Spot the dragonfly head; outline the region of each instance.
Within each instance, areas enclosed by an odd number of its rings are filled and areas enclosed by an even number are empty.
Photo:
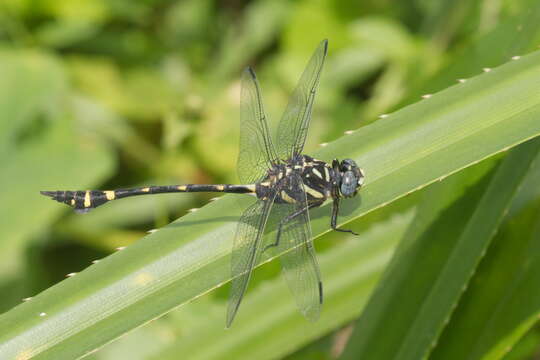
[[[334,169],[338,171],[340,175],[338,183],[339,189],[340,194],[346,197],[352,197],[356,195],[364,183],[365,176],[363,170],[358,167],[354,160],[350,159],[345,159],[342,161],[334,160]]]

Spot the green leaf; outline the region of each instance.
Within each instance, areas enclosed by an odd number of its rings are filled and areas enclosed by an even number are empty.
[[[343,358],[412,359],[426,358],[430,350],[436,344],[440,334],[450,317],[470,279],[491,241],[504,214],[509,210],[511,203],[540,148],[540,140],[535,139],[511,151],[499,167],[485,191],[482,183],[467,191],[465,195],[446,209],[426,228],[418,232],[418,224],[414,224],[397,251],[389,269],[360,319]],[[424,211],[430,217],[433,204],[442,203],[439,199],[455,193],[444,183],[435,195],[426,197],[425,207],[419,210],[420,227],[426,223],[421,215]]]
[[[537,352],[538,347],[538,343],[540,343],[540,334],[539,327],[535,325],[528,333],[523,336],[520,340],[503,358],[505,360],[518,360],[531,359]]]
[[[184,336],[179,336],[177,341],[151,357],[157,359],[177,359],[179,353],[189,353],[191,359],[254,359],[276,359],[284,356],[358,316],[361,308],[357,304],[366,301],[390,257],[397,243],[401,238],[412,217],[410,212],[379,223],[361,235],[361,242],[354,236],[350,236],[338,245],[321,255],[319,260],[326,284],[325,293],[324,312],[317,323],[310,324],[299,314],[284,281],[279,278],[263,284],[257,292],[246,298],[242,306],[243,316],[234,326],[234,331],[223,331],[223,315],[226,310],[226,303],[215,306],[211,312],[205,312],[207,318],[202,324],[194,324],[188,328],[182,327]]]
[[[229,256],[233,234],[240,210],[232,196],[226,197],[180,219],[122,251],[109,257],[40,294],[30,301],[20,305],[0,317],[0,352],[9,357],[32,355],[38,358],[77,358],[135,328],[229,281]],[[439,93],[330,144],[315,155],[325,159],[351,157],[363,166],[367,175],[367,183],[360,199],[344,201],[341,222],[347,222],[490,156],[540,134],[540,94],[537,89],[540,79],[540,53],[534,53]],[[312,212],[312,227],[315,238],[328,230],[330,206],[326,205]],[[239,320],[243,317],[240,309]]]
[[[540,176],[540,156],[537,157],[519,193],[530,200],[525,204],[515,204],[520,197],[516,197],[512,205],[519,210],[510,211],[511,216],[494,240],[473,278],[448,326],[443,333],[431,357],[433,359],[500,359],[508,352],[531,326],[538,322],[540,311],[540,292],[537,285],[540,274],[540,204],[535,194]],[[478,336],[462,336],[468,333],[478,334]]]

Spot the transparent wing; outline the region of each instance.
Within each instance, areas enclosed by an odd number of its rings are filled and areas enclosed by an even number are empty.
[[[242,74],[241,85],[240,120],[240,149],[237,164],[237,169],[240,180],[244,183],[253,183],[263,178],[266,174],[267,170],[277,158],[268,128],[266,117],[262,101],[262,96],[256,76],[252,69],[247,67]]]
[[[294,204],[275,204],[272,210],[272,223],[281,223],[281,233],[278,242],[278,252],[286,251],[280,258],[282,270],[299,309],[305,317],[312,321],[318,320],[323,298],[321,277],[315,251],[311,237],[311,232],[308,207],[302,181],[299,175],[291,175],[289,186],[294,192],[294,198],[300,201]]]
[[[245,292],[254,266],[256,265],[261,254],[264,230],[274,201],[275,193],[266,200],[259,200],[245,210],[240,219],[237,228],[231,256],[231,272],[232,280],[227,313],[227,328],[231,325],[237,312],[239,306]]]
[[[278,126],[277,137],[277,154],[282,160],[292,158],[296,155],[301,154],[305,143],[310,122],[313,104],[325,58],[326,58],[328,41],[323,40],[313,54],[300,79],[298,84],[291,97]]]

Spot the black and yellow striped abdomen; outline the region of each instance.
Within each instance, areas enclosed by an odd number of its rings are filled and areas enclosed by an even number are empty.
[[[154,186],[134,188],[102,191],[98,190],[76,191],[42,191],[41,194],[50,197],[54,200],[69,205],[79,212],[86,212],[110,201],[123,198],[140,195],[167,193],[200,192],[248,193],[255,193],[255,185],[210,184],[209,185],[189,184],[184,185]]]

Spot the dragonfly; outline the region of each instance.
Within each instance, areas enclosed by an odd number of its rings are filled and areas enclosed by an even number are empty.
[[[265,252],[273,248],[282,253],[280,260],[283,273],[300,311],[308,320],[315,321],[319,318],[323,301],[323,289],[320,270],[312,240],[309,210],[320,206],[328,200],[333,202],[330,225],[336,231],[355,233],[336,226],[341,199],[355,197],[366,180],[364,172],[352,159],[334,160],[330,163],[303,154],[315,98],[328,48],[328,40],[323,40],[318,46],[303,72],[278,125],[275,137],[271,135],[263,105],[261,89],[254,71],[249,66],[242,72],[240,102],[240,146],[237,164],[237,172],[242,184],[191,184],[141,187],[114,190],[58,191],[42,191],[41,194],[68,205],[80,212],[86,212],[113,200],[142,195],[168,193],[209,192],[247,194],[255,195],[256,199],[243,213],[238,221],[231,257],[231,275],[232,281],[227,312],[226,326],[231,326],[247,288],[253,270]],[[275,230],[275,237],[264,236],[271,227]]]

